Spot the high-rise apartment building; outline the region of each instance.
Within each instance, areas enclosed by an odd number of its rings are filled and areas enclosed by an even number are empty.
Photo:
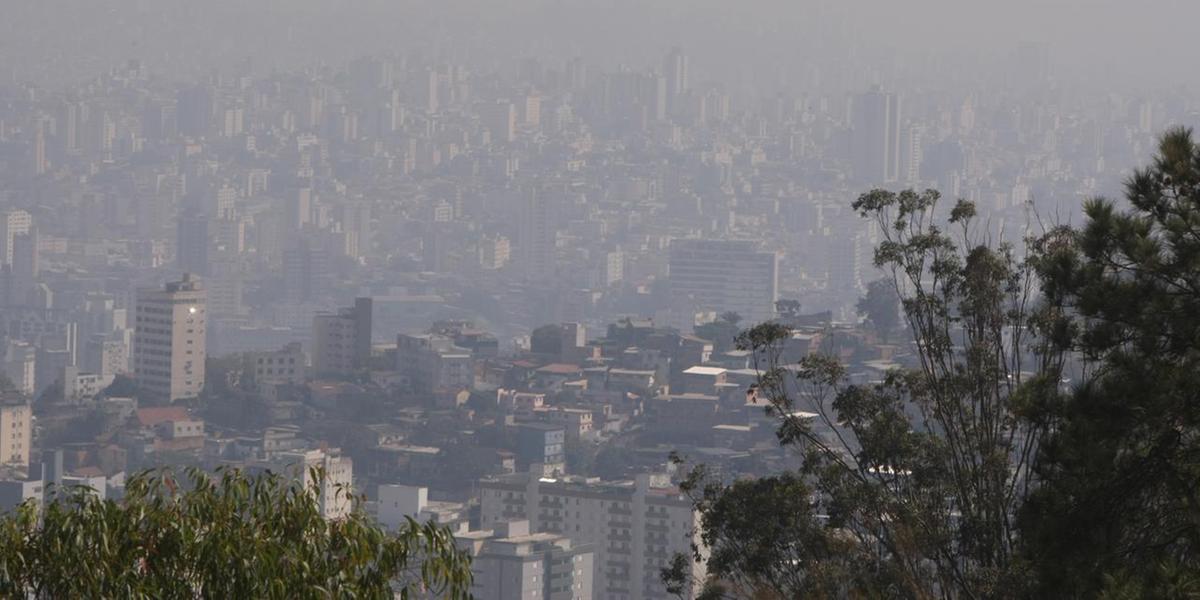
[[[6,390],[0,398],[0,466],[10,466],[28,470],[30,460],[32,429],[32,410],[26,396]]]
[[[17,235],[29,234],[32,224],[32,216],[27,211],[20,209],[10,209],[0,212],[0,265],[12,265],[14,255],[14,240]]]
[[[324,313],[315,315],[312,324],[312,355],[313,371],[318,375],[345,375],[367,367],[371,353],[371,342],[373,302],[371,298],[357,298],[353,307],[342,308],[335,314]]]
[[[170,282],[161,289],[142,289],[137,292],[135,314],[134,373],[140,390],[151,397],[170,401],[197,396],[203,388],[205,377],[206,339],[206,292],[198,280],[186,272],[180,281]]]
[[[869,91],[854,96],[851,101],[851,149],[854,176],[858,181],[872,185],[897,181],[900,176],[901,135],[901,103],[897,94],[884,92],[877,86]]]
[[[689,66],[688,57],[681,49],[676,47],[669,52],[664,59],[663,72],[665,79],[665,108],[668,115],[676,116],[683,110],[682,96],[689,90]]]
[[[550,198],[551,190],[531,187],[523,191],[520,218],[519,260],[526,280],[535,282],[546,281],[555,275],[555,255],[556,233],[552,216]]]
[[[46,127],[44,120],[39,120],[36,126],[33,148],[33,171],[34,175],[39,176],[44,174],[48,171],[49,167],[46,151],[46,135],[45,131]]]
[[[673,310],[685,315],[693,315],[698,312],[736,312],[748,323],[763,322],[773,317],[778,291],[778,259],[776,253],[760,251],[758,242],[746,240],[675,239],[671,242],[668,261],[669,279]]]
[[[646,600],[671,598],[660,578],[661,569],[667,566],[676,552],[690,556],[692,541],[699,542],[699,517],[688,500],[673,489],[652,486],[650,475],[640,475],[635,482],[590,483],[580,479],[546,479],[539,468],[536,473],[522,473],[480,481],[481,528],[487,529],[516,520],[528,520],[530,532],[559,534],[570,538],[574,546],[589,545],[595,553],[593,571],[595,597],[629,600]],[[703,566],[693,565],[695,581],[704,581]]]

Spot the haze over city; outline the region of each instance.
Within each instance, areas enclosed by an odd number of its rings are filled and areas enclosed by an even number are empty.
[[[305,545],[276,532],[279,549],[256,551],[236,578],[218,569],[191,575],[184,594],[298,598],[308,593],[586,599],[849,596],[1033,598],[1125,593],[1144,598],[1200,575],[1193,502],[1175,485],[1193,485],[1195,315],[1200,277],[1193,228],[1200,159],[1189,129],[1200,124],[1194,43],[1200,3],[1171,0],[910,1],[482,0],[49,0],[0,4],[0,513],[0,539],[25,540],[1,551],[2,595],[120,595],[118,581],[139,582],[135,597],[163,597],[149,566],[121,577],[73,577],[28,557],[58,517],[104,514],[55,492],[78,484],[129,515],[167,489],[181,527],[202,525],[215,472],[277,481],[278,505],[326,524],[305,535],[348,535],[334,524],[361,522],[445,568],[445,581],[416,576],[378,541],[365,566],[393,569],[380,579],[344,577],[329,551],[330,575],[273,579]],[[180,547],[182,565],[214,551]],[[158,564],[150,553],[113,563]],[[1116,506],[1152,507],[1118,518]]]

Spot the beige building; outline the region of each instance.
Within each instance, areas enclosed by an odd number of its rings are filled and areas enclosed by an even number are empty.
[[[579,478],[549,479],[522,473],[480,481],[481,528],[488,529],[513,520],[529,520],[531,532],[560,534],[570,538],[573,545],[586,545],[594,549],[594,597],[606,600],[648,600],[670,598],[660,577],[661,568],[667,567],[675,553],[690,555],[692,541],[699,543],[699,515],[693,511],[690,502],[675,489],[652,485],[652,476],[642,474],[637,481],[601,482]],[[693,581],[704,581],[703,566],[695,565]]]
[[[11,209],[0,212],[0,264],[12,265],[13,261],[14,240],[17,236],[30,233],[32,225],[32,217],[27,211],[19,209]]]
[[[32,410],[26,398],[19,394],[12,394],[0,399],[0,466],[12,466],[25,470],[29,469],[32,429]]]
[[[204,386],[206,350],[206,293],[199,281],[186,272],[180,281],[167,283],[163,289],[141,289],[137,294],[135,315],[134,374],[140,389],[149,396],[170,401],[198,396]]]

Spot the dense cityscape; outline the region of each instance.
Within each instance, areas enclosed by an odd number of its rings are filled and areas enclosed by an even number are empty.
[[[944,88],[906,82],[896,73],[842,80],[817,69],[786,86],[739,87],[716,78],[689,46],[669,44],[631,64],[612,65],[575,55],[467,56],[396,44],[397,49],[333,63],[262,69],[249,59],[184,77],[137,53],[66,81],[40,83],[14,68],[0,86],[0,348],[5,382],[0,411],[0,511],[49,500],[51,487],[79,484],[118,500],[131,473],[161,467],[287,472],[298,465],[321,469],[319,509],[328,520],[348,516],[355,502],[337,491],[348,485],[382,527],[395,531],[412,518],[448,526],[472,562],[476,598],[671,598],[662,570],[701,546],[701,512],[680,486],[689,467],[702,464],[723,481],[762,477],[800,466],[798,454],[781,443],[770,399],[760,396],[762,353],[734,339],[756,323],[781,324],[784,363],[826,354],[839,360],[850,383],[867,384],[922,363],[874,250],[889,236],[851,204],[868,190],[931,189],[973,203],[985,238],[1016,243],[1060,223],[1080,223],[1084,198],[1119,195],[1132,168],[1148,163],[1165,128],[1200,123],[1200,100],[1193,91],[1077,93],[1063,86],[1047,45],[1014,43],[994,79]],[[690,563],[692,582],[705,581],[704,560]],[[827,422],[814,435],[835,436],[840,429]]]

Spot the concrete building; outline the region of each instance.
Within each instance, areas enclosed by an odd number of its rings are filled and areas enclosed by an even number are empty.
[[[468,508],[460,502],[429,501],[427,487],[392,484],[380,484],[377,489],[376,514],[378,522],[389,530],[398,530],[407,523],[407,518],[411,518],[420,523],[432,522],[449,527],[454,531],[465,530],[469,519]]]
[[[63,387],[63,400],[69,402],[76,402],[90,399],[94,397],[112,382],[111,378],[105,380],[99,373],[83,371],[77,366],[69,365],[63,368],[61,383]]]
[[[631,600],[670,598],[658,574],[676,553],[690,554],[692,541],[699,543],[699,515],[694,512],[690,502],[675,489],[653,486],[651,475],[640,475],[637,481],[609,482],[571,478],[558,480],[542,477],[539,470],[480,481],[481,528],[489,528],[514,520],[528,520],[531,532],[567,535],[575,545],[592,545],[595,552],[593,571],[596,598]],[[704,581],[703,565],[695,565],[694,581]]]
[[[470,351],[455,345],[450,337],[433,334],[401,334],[397,336],[396,369],[410,378],[413,390],[419,393],[450,390],[471,389],[474,384],[473,360]]]
[[[353,462],[349,457],[343,456],[335,449],[313,449],[274,452],[267,460],[256,461],[247,465],[253,470],[268,470],[291,477],[300,485],[308,489],[316,483],[312,476],[314,468],[324,473],[324,479],[319,488],[320,493],[318,499],[320,510],[324,518],[332,520],[342,518],[350,514],[353,504],[350,494],[353,494]]]
[[[753,324],[771,319],[774,315],[774,304],[778,296],[778,258],[776,253],[760,251],[757,242],[744,240],[676,239],[671,241],[669,252],[669,280],[673,310],[690,325],[695,314],[702,312],[722,313],[729,311],[738,313],[746,324]]]
[[[529,469],[536,465],[542,465],[541,475],[552,477],[565,473],[565,431],[563,426],[547,423],[534,422],[530,423],[517,423],[515,427],[517,447],[518,468]]]
[[[149,396],[170,401],[197,396],[204,387],[206,350],[206,293],[199,281],[190,274],[185,273],[180,281],[170,282],[162,289],[142,289],[137,292],[135,315],[134,374],[140,389]]]
[[[312,359],[314,374],[319,375],[345,375],[366,367],[370,358],[373,303],[372,298],[357,298],[353,307],[342,308],[335,314],[324,313],[314,316],[312,328]]]
[[[34,394],[36,387],[36,366],[37,348],[28,342],[11,340],[4,346],[4,373],[19,392],[30,396]]]
[[[247,354],[248,367],[255,375],[255,380],[258,385],[280,385],[284,384],[297,385],[302,384],[305,380],[307,359],[299,342],[291,342],[280,350],[269,352],[252,352]]]
[[[0,466],[9,466],[25,470],[29,469],[32,438],[32,408],[24,395],[8,392],[0,401]]]
[[[590,547],[574,544],[568,536],[549,533],[531,533],[529,521],[520,520],[495,524],[493,529],[456,534],[456,545],[472,557],[472,569],[474,576],[472,597],[482,600],[590,600],[594,597],[605,597],[594,593],[594,553]]]
[[[546,282],[555,276],[555,256],[556,234],[551,201],[553,192],[548,189],[530,187],[522,192],[523,196],[520,208],[519,233],[520,237],[518,246],[520,266],[527,281],[536,282]]]
[[[33,500],[41,504],[44,498],[44,487],[42,479],[21,480],[17,479],[0,480],[0,514],[13,510],[26,501]]]
[[[14,255],[14,238],[19,235],[29,234],[32,224],[32,216],[27,211],[20,209],[11,209],[0,212],[0,265],[12,265]]]

